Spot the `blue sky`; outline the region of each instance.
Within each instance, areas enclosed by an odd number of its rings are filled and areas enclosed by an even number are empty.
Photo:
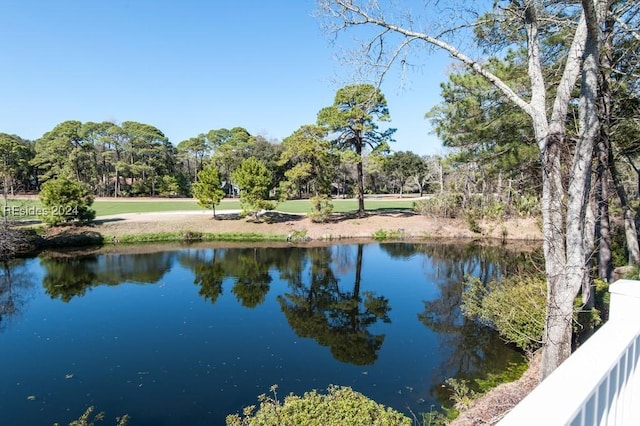
[[[271,139],[283,139],[301,125],[314,123],[318,110],[331,104],[336,91],[349,80],[349,70],[336,59],[340,45],[351,41],[352,34],[339,38],[335,47],[331,45],[313,14],[316,5],[314,0],[238,0],[234,1],[62,0],[55,1],[2,0],[0,8],[0,132],[16,134],[26,139],[35,139],[65,120],[124,122],[130,120],[151,124],[165,133],[174,144],[211,129],[240,126]],[[450,62],[444,54],[428,58],[429,65],[410,74],[408,83],[391,76],[382,86],[392,117],[391,126],[398,128],[392,150],[412,150],[419,154],[442,154],[443,149],[423,114],[440,101],[439,83],[444,80]]]

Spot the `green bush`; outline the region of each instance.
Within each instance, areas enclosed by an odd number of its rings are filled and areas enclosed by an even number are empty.
[[[250,157],[242,162],[238,168],[232,173],[232,180],[240,187],[240,202],[245,215],[253,214],[257,220],[259,210],[273,210],[276,205],[274,202],[268,201],[269,193],[272,183],[272,177],[270,171],[263,162],[254,157]]]
[[[145,180],[136,180],[131,184],[130,191],[130,195],[135,196],[146,196],[151,194],[152,190],[151,185]]]
[[[333,211],[333,205],[328,197],[324,196],[315,196],[310,199],[312,206],[312,210],[308,214],[308,216],[312,222],[319,223],[326,223],[330,218]]]
[[[482,229],[479,224],[478,221],[481,215],[474,209],[469,210],[465,211],[465,220],[468,225],[470,230],[474,233],[480,234],[482,233]]]
[[[42,185],[39,197],[42,204],[42,211],[40,216],[43,222],[53,225],[58,225],[71,222],[87,222],[95,219],[95,211],[90,209],[93,202],[93,198],[90,194],[88,188],[82,183],[63,177],[49,180]]]
[[[540,201],[537,196],[531,195],[526,195],[518,196],[518,195],[513,198],[513,208],[518,216],[523,217],[527,217],[536,216],[540,215],[541,207]]]
[[[462,310],[464,315],[493,328],[502,336],[527,352],[531,352],[540,347],[544,329],[546,310],[546,279],[542,276],[529,276],[525,275],[505,278],[485,284],[476,277],[470,277],[466,279],[465,291],[462,296]]]
[[[531,353],[541,346],[546,314],[546,278],[542,275],[525,275],[504,278],[499,282],[495,281],[485,284],[477,278],[471,277],[466,279],[461,308],[464,315],[494,329],[505,339],[515,344],[526,352]],[[594,283],[594,307],[585,310],[580,294],[574,300],[574,333],[581,333],[584,329],[592,330],[601,325],[608,317],[609,295],[607,282],[596,279]]]
[[[590,308],[586,308],[583,304],[581,294],[574,301],[574,333],[579,333],[584,329],[594,330],[605,322],[608,318],[608,311],[610,299],[609,287],[608,283],[600,279],[595,279],[592,286],[593,296],[593,302],[594,306]]]
[[[95,407],[91,406],[86,409],[86,410],[78,419],[71,422],[68,426],[94,426],[96,422],[100,422],[104,420],[105,416],[104,412],[100,412],[94,415],[93,416],[94,408]],[[129,419],[129,415],[124,415],[124,416],[116,418],[116,426],[127,426]],[[60,423],[54,423],[54,426],[60,426]]]
[[[449,218],[457,218],[460,212],[462,204],[462,195],[458,193],[451,193],[447,192],[442,194],[434,195],[427,199],[416,201],[413,205],[413,210],[417,213],[428,217]]]
[[[175,197],[181,194],[181,188],[178,180],[175,176],[165,175],[160,178],[158,189],[158,194],[163,197]]]
[[[505,217],[505,204],[501,202],[495,200],[491,200],[484,205],[482,209],[483,216],[487,218],[496,220]]]
[[[402,229],[394,230],[389,230],[379,229],[372,234],[373,239],[380,241],[391,239],[402,239],[404,236],[404,232]]]
[[[277,399],[276,386],[272,386],[273,397],[262,395],[258,398],[261,406],[255,411],[256,406],[245,407],[242,416],[236,414],[227,416],[226,422],[227,426],[297,426],[301,425],[312,426],[409,426],[413,423],[409,418],[394,410],[381,405],[348,387],[330,386],[325,394],[320,394],[315,391],[307,392],[301,397],[292,394],[286,397],[283,404]]]

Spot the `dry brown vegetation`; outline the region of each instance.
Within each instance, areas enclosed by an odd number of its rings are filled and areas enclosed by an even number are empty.
[[[537,353],[530,362],[528,370],[516,381],[502,384],[491,390],[491,391],[475,400],[470,407],[459,415],[450,425],[455,426],[476,426],[495,425],[520,401],[538,385],[540,376],[540,364],[541,358],[540,353]]]

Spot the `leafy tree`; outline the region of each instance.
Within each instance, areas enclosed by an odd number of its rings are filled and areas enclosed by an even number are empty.
[[[39,197],[43,207],[43,213],[42,220],[51,225],[57,225],[74,221],[84,222],[91,221],[95,216],[95,211],[90,209],[93,199],[87,187],[83,184],[65,177],[61,177],[54,179],[50,179],[42,185]]]
[[[65,121],[46,133],[36,141],[35,149],[36,153],[35,157],[31,160],[31,164],[38,169],[40,182],[62,176],[75,179],[80,182],[90,184],[95,182],[96,171],[95,167],[96,163],[94,157],[95,151],[93,146],[85,139],[83,134],[82,123],[78,121]]]
[[[17,181],[24,181],[25,177],[30,173],[29,162],[33,156],[28,141],[24,140],[18,136],[4,133],[0,133],[0,183],[3,189],[3,194],[6,200],[8,195],[13,195]]]
[[[181,193],[181,186],[179,180],[176,176],[165,175],[160,177],[158,188],[158,194],[163,197],[174,197]]]
[[[377,122],[385,122],[390,120],[386,99],[379,89],[369,84],[360,84],[347,86],[337,91],[333,105],[322,109],[318,114],[318,124],[326,128],[331,134],[332,143],[340,150],[352,150],[356,156],[356,161],[358,192],[358,215],[362,217],[365,213],[364,200],[364,178],[362,158],[365,148],[369,148],[375,151],[387,148],[386,142],[390,141],[395,129],[378,130]]]
[[[271,174],[273,181],[273,186],[277,187],[279,183],[284,179],[285,169],[280,163],[280,158],[284,149],[283,145],[274,141],[270,141],[260,135],[252,136],[249,140],[249,144],[246,151],[246,158],[253,157],[263,162]]]
[[[628,194],[638,192],[640,180],[639,152],[637,142],[640,136],[640,122],[637,117],[640,106],[640,66],[638,59],[640,52],[640,35],[637,30],[640,19],[637,5],[627,2],[616,0],[611,2],[610,11],[605,21],[600,65],[602,70],[601,92],[599,110],[602,124],[597,149],[596,201],[599,222],[597,228],[596,240],[599,244],[598,256],[599,276],[606,281],[610,280],[613,267],[611,243],[611,225],[608,220],[609,204],[609,173],[621,205],[628,253],[628,264],[640,265],[640,245],[638,241],[638,228],[640,228],[640,210],[631,203]],[[625,186],[624,178],[625,170],[636,176]]]
[[[487,51],[506,54],[506,48],[522,39],[527,55],[527,86],[525,91],[504,80],[485,65],[488,61],[466,55],[464,51],[469,45],[472,28],[485,28],[486,14],[480,11],[459,15],[458,10],[469,11],[467,2],[459,8],[447,1],[446,7],[457,14],[450,20],[443,19],[444,10],[425,9],[431,16],[417,16],[404,8],[401,13],[391,5],[377,1],[325,0],[319,3],[321,9],[336,31],[368,27],[375,28],[372,38],[364,43],[364,63],[374,65],[384,76],[395,61],[406,64],[406,48],[421,44],[443,50],[492,84],[513,104],[530,117],[534,136],[538,149],[542,174],[542,221],[548,294],[541,376],[545,377],[571,354],[574,297],[581,289],[588,276],[588,262],[593,249],[594,221],[586,220],[591,188],[591,166],[596,138],[601,127],[597,113],[599,45],[609,2],[605,0],[585,0],[581,2],[538,2],[532,1],[499,3],[477,3],[483,7],[491,7],[489,15],[496,23],[494,36],[505,41],[491,51],[488,44],[477,43]],[[550,33],[572,41],[560,46],[556,54],[565,58],[556,74],[561,77],[550,80],[545,72],[544,39]],[[577,138],[570,138],[567,130],[567,117],[573,105],[577,105]],[[448,22],[448,28],[427,25],[430,17],[432,23]],[[418,20],[429,30],[422,32],[414,30]],[[573,96],[580,78],[579,101]],[[565,170],[569,170],[567,180],[563,179]],[[574,37],[565,37],[568,29]],[[546,95],[550,88],[554,98]],[[463,36],[455,41],[454,34]]]
[[[91,182],[87,182],[95,189],[95,194],[101,196],[107,196],[111,194],[111,184],[114,177],[112,173],[116,170],[114,163],[118,156],[118,153],[113,151],[117,148],[117,140],[112,137],[112,129],[120,127],[110,122],[102,122],[98,123],[92,122],[88,122],[83,124],[80,130],[80,134],[86,145],[93,148],[93,153],[92,157],[94,162],[95,174]]]
[[[122,122],[122,129],[127,139],[125,157],[128,164],[128,173],[132,182],[131,189],[132,193],[139,195],[156,195],[156,186],[160,177],[164,175],[171,175],[175,170],[175,159],[176,149],[161,131],[153,126],[146,124],[130,121]]]
[[[127,175],[130,169],[129,164],[126,158],[126,150],[129,146],[129,138],[126,132],[119,125],[112,123],[106,123],[106,128],[101,139],[101,143],[97,145],[99,160],[103,163],[103,181],[108,195],[113,194],[114,197],[119,197],[124,184],[121,179]],[[91,125],[87,122],[87,126]]]
[[[482,76],[470,70],[462,69],[449,75],[449,82],[441,84],[443,101],[425,115],[435,124],[435,130],[445,146],[456,150],[449,158],[454,164],[475,163],[479,165],[485,175],[484,183],[489,178],[495,179],[515,180],[520,190],[538,194],[541,189],[539,185],[538,154],[530,117],[514,104],[508,101],[500,91]],[[519,91],[526,91],[526,58],[519,52],[511,52],[504,59],[490,58],[486,67]],[[498,192],[490,189],[486,192]]]
[[[3,203],[0,207],[0,218],[2,219],[0,225],[0,261],[6,261],[14,256],[28,240],[26,234],[15,227],[13,221],[9,219],[10,213],[8,210],[8,197],[13,194],[17,178],[20,178],[25,172],[28,173],[29,167],[28,163],[31,157],[31,151],[29,148],[28,142],[15,135],[9,135],[4,133],[0,133],[0,184],[2,188]]]
[[[295,192],[300,197],[304,191],[316,196],[323,195],[329,195],[337,158],[332,154],[330,143],[325,140],[327,133],[324,128],[314,125],[304,125],[297,129],[294,133],[283,140],[282,145],[284,149],[279,160],[279,164],[286,166],[287,170],[284,174],[286,179],[284,183],[288,189],[286,193]]]
[[[192,157],[194,162],[193,173],[194,181],[197,181],[199,172],[203,169],[204,158],[211,148],[205,135],[200,133],[197,137],[193,137],[181,142],[177,146],[177,154],[185,154],[187,163],[187,172],[190,178],[192,176],[190,162]]]
[[[387,189],[391,180],[384,171],[384,164],[389,150],[386,148],[379,150],[376,152],[367,152],[363,155],[362,159],[365,182],[364,186],[366,192],[379,193],[387,191]]]
[[[210,131],[207,135],[207,137],[214,148],[214,152],[212,156],[212,160],[216,165],[223,183],[228,189],[228,194],[232,196],[232,176],[236,169],[240,166],[241,162],[249,157],[248,153],[251,137],[250,133],[245,129],[241,127],[235,127],[230,130],[224,128]]]
[[[193,184],[193,189],[194,197],[198,199],[198,204],[206,208],[211,208],[212,210],[213,217],[216,217],[215,207],[223,199],[225,195],[217,168],[211,163],[198,173],[198,182]]]
[[[402,196],[404,187],[411,178],[415,178],[419,175],[421,170],[424,166],[422,159],[415,153],[408,151],[398,151],[387,157],[384,166],[386,171],[397,179],[400,189],[400,196]]]
[[[272,183],[272,179],[268,169],[263,163],[255,158],[251,157],[242,162],[238,168],[232,175],[233,181],[237,184],[240,189],[240,201],[244,212],[248,214],[253,213],[257,216],[258,212],[263,209],[270,210],[274,208],[274,204],[268,201],[270,191]]]

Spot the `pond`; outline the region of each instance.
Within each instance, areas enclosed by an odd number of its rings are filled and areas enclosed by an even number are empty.
[[[490,280],[526,261],[526,256],[493,247],[408,243],[339,244],[325,247],[228,247],[196,246],[147,250],[142,245],[136,253],[103,252],[80,255],[53,254],[16,261],[0,275],[0,422],[3,426],[67,424],[91,405],[106,413],[106,424],[113,423],[116,416],[130,414],[132,425],[222,425],[226,416],[256,402],[256,398],[277,383],[279,395],[325,389],[331,384],[345,385],[403,412],[430,412],[449,400],[445,379],[482,377],[505,369],[511,363],[523,361],[521,355],[490,331],[462,318],[459,308],[463,277],[469,273]]]

